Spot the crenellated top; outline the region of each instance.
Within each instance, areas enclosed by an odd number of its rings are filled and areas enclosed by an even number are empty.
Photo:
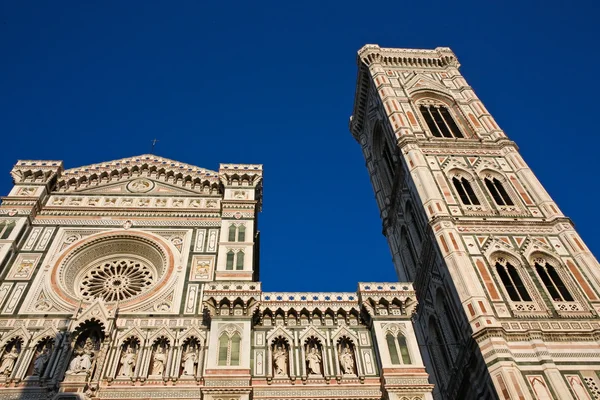
[[[259,187],[263,174],[263,166],[260,164],[220,164],[219,173],[223,185],[228,186],[238,186]]]
[[[232,282],[214,282],[204,287],[204,304],[212,315],[235,315],[234,310],[223,313],[221,309],[229,309],[238,304],[243,315],[249,315],[246,310],[258,305],[262,313],[274,315],[280,312],[287,316],[291,311],[294,315],[305,312],[312,316],[315,312],[321,315],[331,313],[335,315],[342,310],[345,314],[352,312],[358,313],[363,309],[372,317],[386,316],[391,317],[411,317],[417,304],[416,296],[412,283],[359,283],[359,292],[262,292],[260,282]]]
[[[11,171],[11,175],[15,184],[23,183],[32,184],[47,184],[54,176],[60,176],[64,169],[62,161],[52,160],[18,160],[17,162]]]
[[[459,68],[460,65],[456,56],[449,47],[438,47],[434,50],[414,49],[382,48],[374,44],[370,44],[363,46],[357,53],[358,73],[353,112],[349,124],[349,129],[358,142],[360,133],[363,128],[369,92],[372,83],[371,68],[378,64],[379,65],[391,68],[404,68],[409,71],[434,69],[439,71],[450,67]]]
[[[449,47],[438,47],[434,50],[419,49],[382,48],[377,45],[369,44],[362,47],[358,52],[358,62],[359,66],[363,63],[368,66],[374,63],[380,63],[389,66],[395,66],[417,68],[444,68],[448,66],[459,67],[459,63],[455,55]]]

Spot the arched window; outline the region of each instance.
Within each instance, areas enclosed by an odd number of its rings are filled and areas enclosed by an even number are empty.
[[[536,262],[535,267],[536,271],[551,297],[555,301],[575,301],[565,285],[554,267],[547,262],[542,267],[541,263]]]
[[[414,279],[416,275],[416,268],[417,266],[411,239],[407,230],[404,226],[401,229],[401,241],[400,245],[401,247],[400,252],[402,263],[407,274],[410,279]]]
[[[410,364],[411,360],[405,336],[401,335],[399,335],[397,339],[398,339],[399,347],[402,360],[403,364]]]
[[[497,205],[502,206],[506,205],[510,206],[514,205],[514,203],[501,183],[498,179],[494,178],[485,178],[484,181],[487,188]]]
[[[499,262],[496,263],[496,270],[508,294],[509,298],[513,301],[532,301],[532,300],[515,267],[507,262],[502,264]]]
[[[391,332],[386,333],[386,340],[390,356],[391,363],[394,365],[407,364],[411,364],[411,359],[407,343],[406,338],[400,331],[395,335]]]
[[[238,242],[244,242],[245,240],[245,227],[244,225],[240,225],[238,229]]]
[[[463,177],[461,178],[453,177],[452,180],[454,186],[461,200],[464,205],[480,205],[479,201],[473,190],[469,181]]]
[[[244,257],[245,253],[243,251],[239,251],[236,256],[236,270],[243,270],[244,266]]]
[[[226,270],[233,270],[233,269],[235,254],[232,250],[230,250],[227,252],[226,261]]]
[[[382,184],[388,187],[388,190],[391,190],[394,181],[395,173],[395,164],[390,147],[387,141],[380,123],[377,123],[374,129],[373,136],[373,151],[377,168]]]
[[[236,232],[236,226],[232,224],[232,225],[229,226],[228,237],[228,241],[231,242],[235,242]]]
[[[230,337],[225,331],[219,338],[218,361],[219,366],[240,366],[240,356],[241,338],[238,332],[234,332]]]
[[[419,109],[429,129],[434,137],[457,138],[464,138],[464,136],[453,119],[447,107],[442,105],[421,105]]]
[[[391,363],[395,365],[400,364],[400,360],[398,354],[395,338],[391,333],[386,334],[386,339],[390,355]]]

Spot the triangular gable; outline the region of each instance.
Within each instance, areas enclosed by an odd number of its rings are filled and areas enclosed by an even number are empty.
[[[79,188],[74,190],[75,193],[108,195],[117,194],[125,194],[132,195],[139,194],[157,196],[163,195],[167,196],[174,195],[198,195],[197,191],[171,185],[161,182],[151,178],[144,177],[144,178],[133,177],[128,180],[116,183],[109,183],[103,184],[101,183],[96,186]]]
[[[406,92],[411,93],[420,90],[431,90],[440,92],[450,96],[452,95],[448,91],[448,89],[439,82],[437,82],[431,78],[421,74],[417,74],[405,84]]]
[[[125,180],[148,179],[167,182],[175,186],[182,187],[194,192],[202,192],[207,185],[211,187],[219,184],[219,173],[211,170],[152,155],[148,154],[139,156],[104,162],[65,170],[61,175],[57,183],[58,191],[78,191],[95,188],[101,185],[113,183],[121,183]],[[144,192],[143,184],[134,190]]]

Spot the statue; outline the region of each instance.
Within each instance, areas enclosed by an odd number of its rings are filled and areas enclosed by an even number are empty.
[[[94,343],[91,338],[87,338],[83,346],[80,350],[75,350],[75,357],[70,361],[69,368],[66,373],[69,374],[86,374],[90,372],[92,365],[92,360],[94,353],[95,348]]]
[[[154,354],[152,368],[152,375],[158,375],[163,376],[165,364],[167,360],[167,355],[163,347],[158,346]]]
[[[279,344],[273,353],[273,357],[274,375],[287,375],[287,352],[283,346]]]
[[[341,352],[339,360],[342,368],[342,372],[345,374],[354,374],[354,359],[351,351],[349,347],[345,347]]]
[[[134,351],[133,347],[127,347],[127,349],[123,355],[121,361],[121,365],[120,376],[125,377],[129,377],[133,376],[133,373],[135,368],[135,364],[137,357]]]
[[[183,361],[183,375],[192,376],[196,375],[195,374],[195,365],[197,362],[197,357],[196,353],[195,348],[191,347],[186,353],[184,356]]]
[[[34,361],[33,366],[32,376],[41,376],[48,361],[50,357],[50,353],[48,347],[44,347],[40,353],[39,353]]]
[[[17,347],[14,344],[11,351],[5,354],[0,365],[0,374],[8,376],[12,373],[14,366],[19,355]]]
[[[322,357],[318,352],[316,347],[311,347],[306,357],[307,367],[309,374],[314,374],[321,375],[321,365]]]

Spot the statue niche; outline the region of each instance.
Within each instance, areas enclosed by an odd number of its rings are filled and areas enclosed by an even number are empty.
[[[27,375],[33,377],[39,377],[41,378],[44,374],[52,353],[54,345],[54,339],[50,337],[46,337],[39,341],[35,348],[35,352],[30,366]]]
[[[134,375],[137,361],[138,351],[140,347],[139,339],[135,338],[130,338],[125,341],[121,347],[121,354],[119,362],[119,368],[117,376],[119,378],[132,378]]]
[[[152,350],[151,368],[150,375],[158,377],[164,377],[166,373],[166,368],[170,347],[170,343],[168,339],[164,337],[160,337],[154,342]]]
[[[19,337],[12,339],[6,344],[2,350],[0,360],[0,377],[6,379],[10,377],[14,370],[17,361],[19,356],[20,356],[23,344],[23,339]]]
[[[322,350],[322,346],[319,340],[315,337],[311,337],[305,341],[305,354],[306,370],[308,375],[323,376],[323,365]]]
[[[188,378],[195,377],[197,372],[197,366],[199,362],[200,350],[200,343],[198,339],[194,337],[191,337],[184,342],[183,349],[183,353],[181,367],[181,378]]]
[[[92,375],[95,369],[97,356],[100,350],[101,343],[104,339],[104,332],[101,326],[98,322],[94,321],[87,321],[82,325],[77,328],[75,334],[76,340],[74,340],[72,357],[65,375]]]
[[[349,338],[343,337],[338,341],[337,347],[339,362],[341,370],[344,375],[356,375],[356,365],[355,352],[354,346],[352,342]]]
[[[280,336],[273,340],[272,345],[272,356],[273,376],[277,378],[278,377],[289,377],[289,346],[286,339]]]

